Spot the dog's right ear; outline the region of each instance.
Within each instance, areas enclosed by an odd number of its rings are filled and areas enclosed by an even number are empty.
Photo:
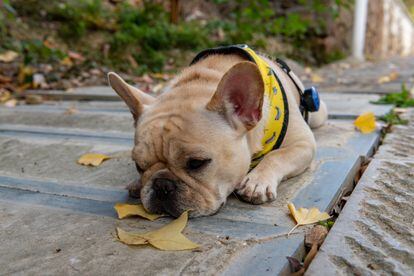
[[[108,72],[108,80],[111,87],[112,87],[128,106],[136,122],[143,111],[145,105],[148,105],[155,101],[155,98],[125,82],[120,76],[113,72]]]

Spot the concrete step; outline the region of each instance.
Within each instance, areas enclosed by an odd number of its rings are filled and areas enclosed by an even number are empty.
[[[345,275],[349,274],[362,275],[414,275],[414,233],[413,229],[414,221],[414,148],[411,141],[414,136],[414,109],[410,109],[403,117],[411,122],[406,126],[395,126],[393,132],[385,137],[382,145],[362,177],[319,251],[306,274],[311,275]]]
[[[28,106],[24,105],[13,108],[0,107],[0,216],[2,220],[0,242],[6,246],[0,248],[0,253],[7,258],[0,258],[0,266],[5,274],[20,272],[38,274],[46,270],[53,273],[107,274],[112,271],[122,274],[130,274],[136,268],[141,275],[166,274],[257,274],[267,275],[287,272],[288,266],[285,256],[296,256],[300,258],[303,254],[303,228],[287,238],[286,234],[294,224],[288,213],[286,202],[293,202],[298,206],[319,208],[323,210],[330,210],[340,196],[351,186],[362,159],[372,155],[378,144],[380,135],[376,132],[364,135],[354,130],[352,120],[363,111],[373,111],[379,116],[388,112],[391,107],[369,104],[379,96],[365,95],[356,96],[335,94],[324,95],[329,106],[332,119],[324,126],[314,131],[318,146],[316,160],[304,174],[283,182],[278,189],[278,198],[275,202],[258,206],[246,204],[231,196],[225,207],[215,216],[192,219],[185,231],[191,239],[200,243],[203,248],[194,252],[163,252],[147,247],[132,248],[121,244],[113,237],[115,227],[119,225],[127,229],[142,231],[159,227],[171,219],[165,218],[152,222],[136,219],[117,221],[113,207],[115,203],[130,200],[124,187],[139,176],[129,155],[133,142],[133,121],[125,105],[120,100],[108,101],[102,97],[114,92],[94,88],[88,91],[78,91],[78,99],[96,99],[96,95],[102,95],[99,101],[78,102],[74,101],[48,101],[40,105]],[[97,152],[118,157],[106,161],[99,167],[80,166],[76,162],[80,156],[88,152]],[[25,243],[18,242],[16,237],[24,237]]]
[[[14,117],[15,111],[19,112],[21,116],[26,116],[31,117],[40,112],[48,114],[45,116],[49,117],[53,114],[62,118],[68,121],[70,117],[78,119],[81,114],[93,114],[100,115],[104,114],[113,115],[129,114],[129,111],[125,104],[121,102],[119,97],[113,92],[108,91],[103,94],[96,86],[92,91],[80,89],[77,93],[84,95],[84,100],[91,100],[86,102],[70,101],[65,95],[73,92],[55,91],[52,93],[58,93],[66,101],[48,101],[43,104],[37,105],[22,105],[14,108],[0,107],[0,111],[4,116],[1,122],[14,122],[19,119]],[[392,109],[392,105],[377,105],[372,103],[381,97],[373,94],[331,93],[321,93],[321,97],[328,106],[330,119],[354,119],[363,112],[373,111],[376,116],[383,116]],[[100,98],[112,93],[114,97],[112,101],[104,101]],[[44,114],[39,121],[46,121]],[[106,91],[106,87],[102,87],[102,91]],[[41,93],[50,93],[44,91]],[[69,111],[74,114],[68,114]]]
[[[80,155],[91,151],[117,155],[130,149],[131,145],[122,142],[129,139],[132,143],[132,127],[128,133],[119,127],[125,116],[113,116],[108,113],[100,115],[102,126],[91,128],[79,120],[63,123],[57,119],[46,126],[31,125],[26,122],[27,117],[16,118],[15,124],[0,124],[0,216],[2,220],[0,242],[6,246],[1,247],[0,252],[3,256],[7,253],[7,258],[0,259],[0,266],[6,274],[22,271],[35,274],[45,270],[58,273],[107,273],[111,271],[130,273],[135,265],[142,276],[156,273],[179,274],[201,273],[205,274],[249,272],[266,275],[287,271],[286,256],[303,254],[303,229],[288,238],[284,235],[294,224],[288,213],[286,203],[292,201],[298,206],[310,207],[314,206],[328,211],[338,198],[352,183],[361,161],[361,157],[370,155],[378,144],[379,134],[362,135],[354,130],[351,120],[333,120],[314,132],[318,145],[317,157],[310,169],[303,174],[282,183],[278,191],[278,201],[260,206],[248,205],[231,196],[227,205],[215,216],[190,220],[185,233],[193,240],[202,244],[201,252],[163,252],[147,247],[131,248],[117,242],[112,235],[117,224],[138,231],[143,231],[161,226],[171,219],[164,218],[155,222],[133,219],[118,221],[113,210],[113,203],[126,200],[127,192],[122,188],[137,177],[136,171],[128,156],[112,159],[95,168],[81,166],[75,163]],[[16,242],[17,237],[24,237],[25,243]],[[96,115],[81,113],[83,119]],[[109,123],[105,120],[112,116],[114,121]],[[57,248],[62,249],[62,254],[56,253]],[[19,117],[22,112],[17,112],[14,116]],[[48,261],[40,261],[44,257]]]

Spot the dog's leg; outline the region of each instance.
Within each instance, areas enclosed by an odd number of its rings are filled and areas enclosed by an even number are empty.
[[[253,204],[262,204],[262,203],[275,200],[277,193],[278,184],[284,179],[295,176],[303,172],[310,164],[315,154],[316,148],[314,137],[308,125],[303,121],[297,121],[294,128],[296,132],[290,131],[290,137],[285,137],[287,143],[281,148],[267,154],[264,158],[244,179],[241,184],[237,189],[237,192],[244,200]]]

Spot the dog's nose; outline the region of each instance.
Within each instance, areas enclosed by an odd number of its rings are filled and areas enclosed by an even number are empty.
[[[156,196],[159,200],[163,201],[167,200],[176,189],[176,184],[173,180],[165,178],[156,178],[153,183],[153,188],[155,192]]]

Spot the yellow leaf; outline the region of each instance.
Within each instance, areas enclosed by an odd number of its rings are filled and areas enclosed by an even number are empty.
[[[297,211],[293,203],[289,203],[288,206],[289,209],[291,214],[295,220],[297,224],[289,233],[290,234],[297,227],[301,225],[312,224],[321,221],[329,219],[331,217],[325,212],[321,212],[316,208],[307,209],[305,208],[299,208]]]
[[[8,101],[11,97],[11,93],[8,91],[4,89],[0,88],[0,103],[2,103]]]
[[[120,228],[117,228],[117,234],[120,241],[126,244],[131,245],[139,245],[148,244],[148,242],[145,238],[141,237],[141,234],[134,233],[125,231]]]
[[[324,80],[320,75],[316,74],[312,74],[311,77],[311,81],[314,83],[320,83],[324,81]]]
[[[354,124],[358,130],[359,129],[362,133],[367,134],[373,132],[376,128],[376,123],[375,116],[373,112],[366,112],[357,117],[357,118],[354,122]]]
[[[98,166],[104,161],[111,158],[111,157],[108,156],[103,154],[93,153],[88,153],[81,156],[78,161],[79,164],[84,165]]]
[[[17,77],[19,85],[20,84],[24,84],[28,81],[27,77],[32,76],[34,72],[34,70],[32,67],[28,66],[23,66],[22,64],[19,69],[18,77]],[[26,84],[29,84],[29,87],[32,85],[28,83]],[[25,87],[23,90],[26,89]]]
[[[11,62],[17,58],[18,57],[18,53],[13,51],[9,51],[11,50],[5,52],[1,54],[0,55],[0,62],[4,62],[7,63]]]
[[[70,57],[68,56],[66,57],[60,61],[60,64],[64,66],[71,67],[73,66],[73,63]]]
[[[147,212],[144,208],[142,204],[138,205],[119,203],[117,203],[114,208],[117,212],[119,220],[129,216],[139,216],[147,219],[153,221],[165,215],[152,214]]]
[[[148,243],[157,248],[161,250],[173,251],[178,250],[186,250],[193,249],[199,247],[199,245],[193,242],[188,239],[181,233],[185,227],[187,223],[188,219],[188,211],[185,211],[179,218],[175,220],[163,227],[159,229],[142,234],[126,232],[119,228],[117,228],[118,237],[120,241],[126,244],[131,245],[137,245],[144,244]]]
[[[382,76],[378,78],[378,83],[381,84],[390,82],[395,80],[398,79],[399,76],[398,72],[392,72],[388,75]]]

